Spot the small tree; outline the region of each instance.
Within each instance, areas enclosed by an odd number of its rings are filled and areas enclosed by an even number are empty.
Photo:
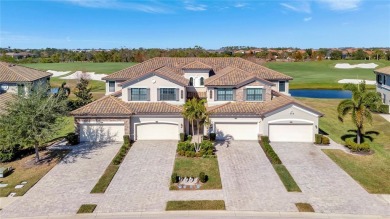
[[[352,99],[347,99],[340,102],[337,109],[338,113],[338,117],[341,122],[343,122],[343,118],[348,114],[350,114],[353,122],[357,128],[357,143],[360,144],[361,142],[362,133],[364,129],[364,123],[366,119],[371,124],[372,118],[370,108],[378,108],[381,104],[381,98],[379,94],[373,91],[367,92],[365,85],[365,81],[357,85],[355,84],[348,84],[344,85],[344,89],[352,91]]]
[[[89,82],[89,80],[83,77],[81,77],[79,82],[78,82],[76,86],[76,91],[75,89],[74,93],[76,97],[76,100],[73,101],[73,106],[74,108],[78,108],[88,104],[92,102],[93,101],[93,97],[91,92],[91,88],[89,86],[88,88]]]
[[[15,97],[15,100],[8,102],[4,113],[0,118],[0,123],[3,139],[3,143],[7,144],[3,147],[12,147],[12,145],[19,144],[26,148],[31,147],[35,147],[36,162],[40,161],[39,154],[39,146],[48,141],[56,132],[61,126],[61,118],[66,112],[66,100],[59,97],[62,95],[51,95],[49,91],[49,86],[41,84],[39,84],[26,96],[19,96]]]

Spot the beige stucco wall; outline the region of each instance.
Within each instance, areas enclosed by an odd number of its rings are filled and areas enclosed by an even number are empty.
[[[289,93],[289,81],[285,81],[285,92],[280,92],[287,95],[291,95]],[[279,81],[270,81],[276,85],[272,87],[272,89],[278,92],[279,92]]]
[[[192,77],[193,79],[194,77],[194,86],[192,86],[196,88],[198,87],[200,88],[205,86],[203,85],[202,87],[200,84],[200,78],[203,77],[205,81],[208,77],[209,79],[209,70],[197,70],[193,69],[195,70],[185,70],[184,77],[188,79]]]
[[[291,104],[287,106],[275,111],[268,114],[266,116],[263,121],[263,135],[268,135],[269,131],[269,127],[268,122],[278,121],[278,123],[289,124],[313,124],[313,133],[316,134],[318,133],[318,124],[319,116],[318,116],[311,112],[294,105]],[[313,143],[314,141],[314,134],[313,136]]]
[[[153,122],[164,123],[171,123],[178,124],[179,131],[178,134],[183,133],[186,125],[182,116],[178,115],[179,116],[159,115],[149,115],[151,116],[145,115],[138,115],[136,116],[132,116],[131,118],[130,133],[130,137],[133,141],[134,139],[136,124],[143,123],[149,123]],[[153,132],[149,134],[153,135]]]
[[[115,81],[115,92],[120,91],[122,88],[122,87],[118,85],[123,82],[125,81],[121,80],[119,81]],[[114,92],[109,92],[109,81],[106,81],[105,85],[106,91],[106,95],[114,93]]]
[[[122,86],[122,100],[126,102],[128,102],[128,89],[131,88],[150,88],[150,102],[157,102],[157,89],[160,88],[179,88],[179,101],[163,101],[168,103],[180,105],[185,103],[186,94],[185,89],[186,88],[182,86],[170,81],[155,75],[150,77],[137,81]],[[181,92],[183,92],[183,98],[181,98]]]
[[[13,94],[18,94],[18,84],[24,84],[25,93],[28,93],[29,91],[29,87],[31,86],[31,82],[13,83],[4,83],[0,82],[0,84],[8,85],[8,90],[4,91],[6,92],[15,93]],[[38,80],[33,81],[32,84],[32,88],[37,87],[35,86],[41,85],[46,86],[49,77],[45,77]]]

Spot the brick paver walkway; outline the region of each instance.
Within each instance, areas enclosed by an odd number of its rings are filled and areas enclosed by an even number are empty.
[[[306,199],[314,208],[316,212],[327,213],[352,214],[375,214],[390,215],[390,208],[385,202],[374,195],[370,194],[329,158],[317,147],[310,143],[270,143],[301,189]]]

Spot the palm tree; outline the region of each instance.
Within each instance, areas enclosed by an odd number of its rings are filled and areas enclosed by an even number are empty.
[[[194,136],[194,122],[196,114],[196,108],[197,102],[195,98],[189,100],[184,104],[182,114],[184,117],[184,118],[188,119],[191,125],[192,129],[192,136]]]
[[[357,143],[359,144],[361,143],[361,139],[364,129],[363,125],[366,119],[370,123],[372,122],[372,118],[371,109],[377,109],[381,104],[381,98],[379,94],[373,91],[366,91],[365,81],[361,82],[363,83],[357,84],[345,84],[344,89],[352,91],[352,99],[347,99],[340,102],[337,109],[338,113],[338,117],[341,122],[343,122],[343,118],[348,114],[350,114],[353,122],[357,128]]]
[[[197,123],[197,127],[198,141],[198,145],[200,142],[200,134],[199,136],[200,128],[200,123],[204,123],[204,121],[208,119],[208,115],[206,105],[205,107],[206,100],[204,99],[200,99],[202,100],[196,100],[195,107],[195,119]]]

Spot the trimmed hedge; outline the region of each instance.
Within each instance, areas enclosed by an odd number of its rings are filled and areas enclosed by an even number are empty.
[[[370,145],[366,142],[359,144],[355,143],[352,139],[347,139],[345,142],[347,148],[348,148],[353,152],[370,152]]]
[[[214,153],[214,145],[211,141],[207,140],[203,140],[200,144],[200,151],[198,152],[195,151],[195,144],[190,142],[188,139],[187,141],[181,142],[178,143],[177,152],[177,154],[181,156],[192,157],[202,157],[215,154]]]
[[[280,159],[273,149],[269,143],[270,143],[269,138],[268,136],[261,136],[261,139],[260,144],[264,151],[267,157],[273,165],[274,164],[282,164],[281,160]]]
[[[112,164],[115,165],[120,165],[130,148],[131,148],[130,139],[129,135],[125,135],[123,136],[124,142],[119,151],[116,155],[112,161]]]
[[[321,134],[315,134],[315,144],[319,144],[328,145],[330,144],[330,139],[328,137]]]

